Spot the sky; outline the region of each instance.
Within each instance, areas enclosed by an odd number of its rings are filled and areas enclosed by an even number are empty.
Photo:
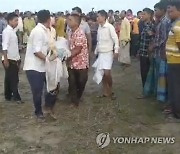
[[[117,10],[121,10],[125,9],[126,10],[130,8],[131,9],[135,12],[141,10],[146,7],[153,8],[154,4],[160,1],[158,0],[0,0],[0,12],[4,12],[6,11],[8,12],[16,10],[14,9],[18,9],[21,11],[37,11],[41,9],[47,9],[51,11],[51,12],[55,12],[68,10],[70,11],[72,7],[78,6],[82,8],[83,12],[87,13],[87,12],[91,11],[91,8],[95,8],[96,11],[102,9],[108,10],[110,9]]]

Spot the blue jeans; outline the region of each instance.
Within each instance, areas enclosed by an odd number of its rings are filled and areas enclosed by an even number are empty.
[[[35,113],[37,116],[42,115],[43,115],[42,108],[42,102],[43,88],[46,82],[45,72],[39,72],[31,70],[30,71],[26,71],[27,76],[29,83],[31,87],[31,89],[33,96],[33,100],[35,109]],[[53,109],[53,108],[55,104],[58,92],[58,88],[57,86],[57,89],[56,89],[53,91],[49,93],[46,92],[45,97],[45,106],[51,109]]]
[[[42,100],[43,88],[46,80],[45,76],[45,72],[39,72],[31,70],[30,71],[26,71],[27,76],[29,83],[31,87],[31,89],[33,96],[33,100],[35,109],[35,113],[38,117],[38,115],[43,115],[42,108],[41,103],[42,105]]]

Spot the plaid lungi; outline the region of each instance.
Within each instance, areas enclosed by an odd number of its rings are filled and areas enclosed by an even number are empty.
[[[155,58],[152,58],[150,62],[150,66],[148,74],[146,80],[146,82],[144,86],[143,93],[144,96],[152,96],[150,95],[156,96],[157,90],[157,69],[156,62]]]

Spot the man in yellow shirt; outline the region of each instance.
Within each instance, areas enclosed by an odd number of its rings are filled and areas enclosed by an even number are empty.
[[[35,19],[33,18],[31,12],[27,12],[27,16],[24,20],[24,30],[23,43],[25,43],[26,44],[28,40],[28,36],[29,37],[31,32],[36,25]]]
[[[36,25],[35,21],[31,14],[31,12],[27,12],[27,16],[24,20],[24,28],[25,34],[26,32],[28,36],[29,36],[32,30]]]
[[[126,17],[126,12],[127,11],[123,10],[120,15],[120,16],[122,20],[119,39],[120,44],[119,57],[118,59],[121,64],[126,67],[127,65],[128,67],[131,63],[130,54],[130,40],[131,40],[130,36],[131,30],[131,26],[129,21]]]
[[[133,19],[135,20],[132,21],[132,25],[131,38],[130,51],[130,55],[134,57],[136,57],[137,53],[137,52],[139,49],[139,45],[140,41],[139,43],[140,38],[139,23],[140,20],[142,16],[142,11],[140,11],[137,13],[137,17]]]
[[[63,12],[59,13],[58,14],[58,19],[56,24],[56,28],[54,29],[56,29],[57,37],[65,37],[66,36],[65,29],[65,20]]]
[[[169,16],[172,21],[173,21],[171,30],[169,34],[168,40],[166,45],[166,49],[168,68],[168,91],[170,104],[172,112],[174,117],[180,119],[180,1],[174,1],[169,4],[168,11]]]

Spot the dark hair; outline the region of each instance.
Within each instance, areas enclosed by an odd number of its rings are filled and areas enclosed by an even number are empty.
[[[155,3],[154,8],[158,8],[158,9],[166,11],[167,9],[167,5],[165,3],[161,2],[160,2],[156,4]]]
[[[82,14],[81,16],[81,20],[83,18],[87,21],[88,18],[87,17],[85,14]]]
[[[124,10],[122,10],[121,13],[124,12],[126,16],[127,12]]]
[[[15,18],[17,18],[19,16],[15,13],[13,12],[8,14],[6,19],[7,19],[8,22],[14,19]]]
[[[77,7],[72,8],[73,11],[77,11],[78,13],[82,14],[82,12],[81,8]]]
[[[97,14],[99,14],[104,17],[105,17],[106,20],[108,17],[108,15],[106,11],[105,10],[101,10],[97,12],[99,13]]]
[[[177,8],[178,11],[180,11],[180,1],[178,0],[173,0],[175,1],[170,1],[168,4],[168,6],[172,6]]]
[[[112,13],[113,15],[114,11],[113,10],[109,10],[108,14],[109,13]]]
[[[90,13],[89,16],[89,20],[91,20],[95,22],[97,21],[97,14],[95,13]]]
[[[130,9],[128,9],[127,12],[131,12],[129,13],[133,14],[132,10]]]
[[[81,16],[80,16],[77,14],[73,14],[69,15],[71,16],[76,20],[79,25],[81,24]]]
[[[151,15],[154,13],[150,8],[146,8],[142,10],[144,11],[142,12],[146,12]]]
[[[138,11],[137,14],[138,16],[141,12],[142,14],[142,11]]]
[[[42,23],[46,23],[50,18],[50,12],[47,10],[42,10],[37,13],[38,22]]]

